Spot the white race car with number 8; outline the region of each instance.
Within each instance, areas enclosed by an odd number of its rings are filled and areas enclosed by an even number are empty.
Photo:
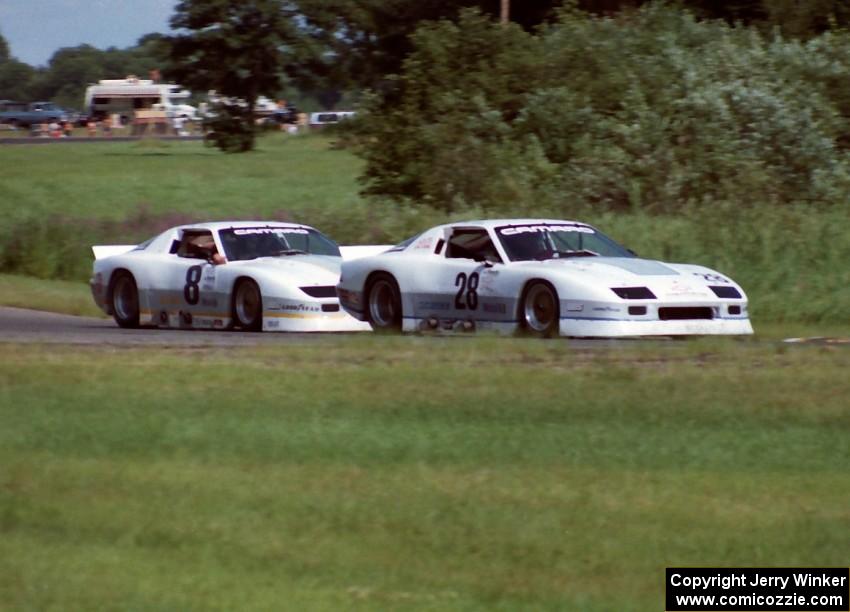
[[[335,289],[342,259],[340,249],[333,241],[311,227],[293,223],[276,223],[257,221],[239,221],[195,224],[172,228],[138,246],[96,246],[91,287],[95,302],[122,327],[149,325],[165,327],[221,329],[237,327],[247,331],[369,331],[369,326],[341,311]],[[341,247],[354,256],[386,247]]]
[[[752,334],[747,299],[741,287],[723,274],[699,265],[673,264],[643,259],[587,224],[573,221],[541,219],[512,219],[464,222],[435,227],[383,253],[343,263],[337,291],[342,307],[357,319],[369,322],[376,331],[407,331],[488,329],[503,332],[523,331],[540,336],[606,337],[741,334]]]

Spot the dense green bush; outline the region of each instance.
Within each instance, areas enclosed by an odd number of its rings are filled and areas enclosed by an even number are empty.
[[[450,211],[470,206],[487,211],[512,212],[588,203],[606,208],[671,212],[715,202],[789,204],[844,202],[850,193],[850,33],[830,33],[804,43],[717,21],[699,21],[683,10],[656,3],[615,19],[593,17],[579,11],[563,10],[558,23],[533,35],[513,26],[501,26],[471,11],[458,22],[424,24],[414,36],[415,49],[387,90],[372,99],[361,125],[360,153],[366,160],[366,193],[419,201]]]

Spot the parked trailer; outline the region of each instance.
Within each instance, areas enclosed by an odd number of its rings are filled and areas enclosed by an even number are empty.
[[[196,107],[183,103],[192,93],[178,85],[171,83],[158,83],[151,80],[144,80],[130,76],[124,79],[102,80],[86,88],[84,104],[89,115],[98,120],[108,115],[120,115],[123,124],[129,123],[138,110],[164,110],[169,116],[192,120],[198,119]]]

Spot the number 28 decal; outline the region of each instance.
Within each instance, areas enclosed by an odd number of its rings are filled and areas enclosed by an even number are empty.
[[[468,276],[464,273],[459,273],[456,278],[455,282],[455,286],[459,288],[455,297],[455,309],[460,310],[476,310],[478,307],[478,297],[477,290],[479,282],[479,274],[474,272]]]

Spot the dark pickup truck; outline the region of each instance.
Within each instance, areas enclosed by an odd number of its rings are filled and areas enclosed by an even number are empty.
[[[50,102],[21,103],[3,100],[0,104],[0,122],[14,127],[26,127],[54,121],[63,122],[72,118],[73,113]]]

